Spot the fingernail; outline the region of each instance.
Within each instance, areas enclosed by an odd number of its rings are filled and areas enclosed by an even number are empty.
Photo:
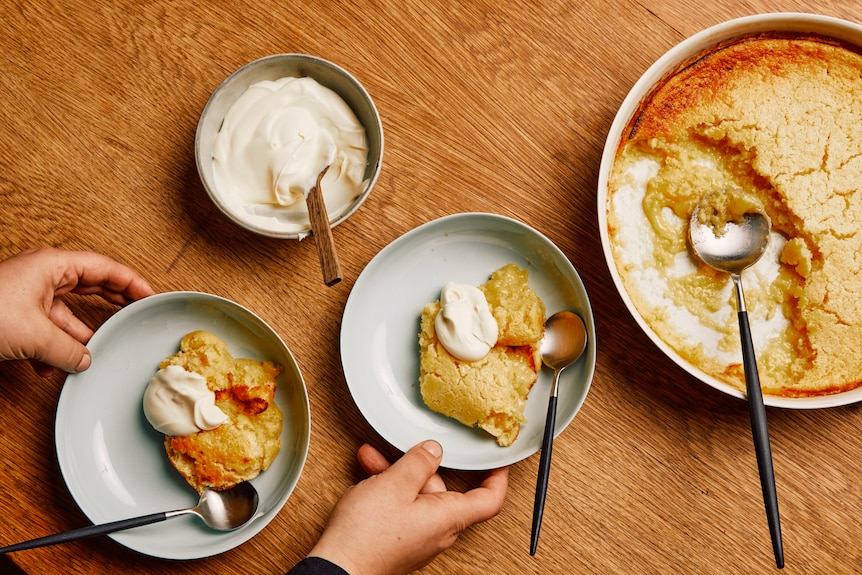
[[[80,361],[78,365],[75,369],[75,373],[77,373],[86,370],[90,366],[91,362],[91,357],[89,353],[85,353]]]
[[[436,458],[441,457],[442,453],[442,449],[441,445],[437,442],[433,440],[428,440],[422,443],[422,448]]]

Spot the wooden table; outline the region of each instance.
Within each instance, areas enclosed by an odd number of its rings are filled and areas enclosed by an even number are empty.
[[[598,366],[588,399],[571,426],[557,439],[540,549],[534,558],[527,553],[538,454],[512,467],[508,499],[501,515],[468,531],[422,573],[765,573],[775,569],[766,527],[745,403],[706,387],[665,358],[636,326],[615,289],[603,257],[597,226],[596,184],[602,145],[618,106],[643,71],[674,44],[712,24],[752,13],[799,10],[859,20],[856,2],[811,0],[726,2],[587,0],[583,2],[422,1],[221,3],[178,1],[127,2],[39,1],[25,4],[5,0],[0,8],[0,55],[0,257],[40,244],[104,252],[138,269],[158,291],[197,290],[225,296],[256,311],[278,331],[292,349],[306,379],[314,421],[310,456],[296,490],[275,520],[245,545],[203,561],[168,561],[142,556],[104,538],[10,555],[25,573],[283,573],[310,549],[342,491],[363,477],[353,454],[362,441],[384,446],[350,399],[338,357],[340,320],[347,296],[362,269],[379,250],[412,228],[443,215],[472,211],[494,212],[520,220],[549,236],[575,264],[590,293],[598,330]],[[193,142],[198,115],[211,92],[230,72],[252,59],[281,51],[322,55],[352,71],[372,94],[383,120],[386,142],[383,172],[371,197],[355,215],[334,230],[345,279],[332,289],[322,283],[313,241],[276,241],[247,233],[224,218],[204,193],[194,165]],[[789,573],[842,573],[862,570],[862,463],[858,406],[818,411],[768,410]],[[62,378],[41,381],[23,361],[0,364],[0,485],[1,544],[86,524],[60,474],[53,444],[53,421]],[[78,314],[95,327],[113,311],[110,306],[73,298]],[[446,472],[450,484],[460,489],[474,483],[470,474]]]

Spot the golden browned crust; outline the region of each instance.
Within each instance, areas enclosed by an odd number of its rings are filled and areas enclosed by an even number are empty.
[[[183,337],[178,353],[162,361],[160,366],[177,365],[206,378],[208,387],[216,394],[216,404],[228,417],[228,421],[215,429],[181,437],[165,436],[165,447],[169,460],[186,481],[200,493],[207,488],[222,490],[230,488],[240,482],[250,480],[269,467],[280,449],[280,436],[282,425],[282,414],[274,400],[274,394],[282,367],[270,361],[260,362],[245,358],[234,358],[223,341],[208,331],[194,331]]]
[[[537,373],[541,366],[540,343],[543,336],[545,309],[543,302],[528,286],[528,273],[512,263],[494,272],[487,283],[480,288],[484,292],[491,311],[497,321],[499,332],[497,345],[483,358],[474,362],[461,361],[451,355],[437,338],[434,323],[441,306],[439,301],[426,305],[421,314],[420,351],[420,382],[423,401],[433,410],[453,418],[470,427],[476,426],[490,433],[502,447],[511,445],[518,436],[521,424],[525,422],[524,411],[527,397],[537,378]]]
[[[760,98],[774,96],[777,80],[789,79],[785,89],[793,90],[793,77],[810,77],[850,71],[847,79],[852,85],[856,82],[852,72],[859,67],[860,57],[855,48],[827,37],[808,34],[780,33],[763,33],[733,39],[720,44],[698,55],[680,66],[655,87],[648,97],[643,100],[619,143],[624,146],[630,140],[647,140],[655,137],[678,136],[680,131],[685,131],[703,122],[731,119],[735,114],[728,112],[741,104],[750,108],[758,108],[763,112],[771,103]],[[786,94],[793,100],[800,94],[794,92]]]

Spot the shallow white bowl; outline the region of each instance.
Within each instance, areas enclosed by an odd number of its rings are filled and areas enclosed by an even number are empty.
[[[330,219],[331,226],[335,227],[356,212],[372,191],[381,170],[384,147],[383,130],[379,114],[371,97],[357,79],[344,69],[322,58],[301,54],[276,54],[253,61],[240,68],[223,81],[212,94],[201,113],[195,136],[195,154],[197,169],[205,190],[219,209],[235,223],[251,231],[268,237],[302,239],[310,234],[310,224],[284,223],[273,219],[253,218],[234,207],[218,187],[214,175],[212,154],[216,136],[229,109],[250,85],[265,80],[272,81],[287,77],[309,77],[338,94],[352,110],[365,129],[368,145],[368,161],[365,174],[366,187],[346,210]]]
[[[530,287],[543,299],[548,315],[566,308],[579,314],[587,329],[587,347],[581,358],[561,374],[555,434],[559,435],[571,423],[586,398],[595,371],[596,353],[595,321],[585,287],[570,261],[546,236],[518,221],[493,214],[462,213],[433,220],[399,237],[375,256],[359,276],[346,303],[341,330],[341,356],[346,380],[355,403],[376,432],[402,452],[425,439],[436,439],[443,447],[443,467],[465,470],[485,470],[509,465],[532,455],[541,449],[552,373],[544,368],[528,397],[525,413],[527,420],[511,447],[499,447],[491,435],[430,410],[422,401],[419,383],[419,344],[420,315],[425,304],[438,300],[442,286],[449,281],[478,285],[485,283],[491,273],[510,262],[528,270]]]
[[[735,397],[744,398],[744,394],[735,388],[709,375],[683,358],[658,337],[636,308],[626,290],[618,271],[609,240],[607,216],[608,180],[622,134],[643,98],[648,95],[654,86],[682,64],[703,50],[730,39],[754,33],[773,31],[806,32],[829,36],[862,47],[862,26],[836,18],[800,13],[773,13],[740,18],[716,25],[690,37],[674,47],[653,64],[640,78],[624,100],[611,126],[604,148],[599,172],[597,202],[600,232],[605,258],[616,286],[625,304],[639,326],[660,350],[687,372],[716,389]],[[790,398],[764,395],[764,403],[770,406],[801,409],[833,407],[862,401],[862,387],[848,392],[816,397]]]
[[[171,559],[196,559],[224,552],[250,539],[272,520],[288,499],[300,477],[307,455],[310,438],[310,413],[305,384],[293,356],[276,332],[253,312],[222,297],[196,292],[171,292],[153,295],[121,309],[98,329],[88,345],[93,357],[89,370],[68,376],[59,398],[55,427],[55,442],[61,472],[75,501],[93,523],[101,523],[153,513],[193,507],[199,496],[171,466],[164,451],[164,436],[154,430],[144,417],[142,403],[144,391],[161,360],[177,352],[181,338],[188,332],[204,328],[225,340],[234,356],[276,361],[285,368],[279,376],[275,400],[284,414],[280,451],[270,468],[251,481],[259,492],[260,504],[256,518],[236,531],[222,532],[210,530],[196,517],[186,516],[109,535],[120,544],[144,554]]]

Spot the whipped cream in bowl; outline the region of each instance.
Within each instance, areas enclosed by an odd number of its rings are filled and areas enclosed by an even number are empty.
[[[364,87],[344,69],[321,58],[299,54],[277,54],[253,61],[234,72],[215,90],[202,111],[195,138],[195,153],[198,172],[205,189],[216,206],[233,222],[253,232],[270,237],[302,239],[311,233],[305,197],[324,167],[329,166],[320,184],[332,227],[336,226],[355,213],[373,189],[380,172],[383,150],[382,126],[376,107]]]

